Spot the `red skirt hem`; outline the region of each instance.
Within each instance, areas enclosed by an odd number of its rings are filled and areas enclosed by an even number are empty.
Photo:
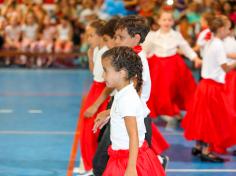
[[[182,126],[184,129],[184,135],[186,139],[191,140],[199,140],[209,144],[212,146],[214,145],[222,148],[226,148],[236,144],[236,139],[233,138],[235,130],[235,117],[229,112],[228,107],[228,102],[226,99],[225,93],[224,84],[218,83],[212,80],[208,79],[201,80],[197,89],[195,95],[192,107],[190,108],[182,122]]]
[[[145,141],[143,145],[139,149],[137,162],[136,167],[137,172],[139,176],[148,176],[146,175],[153,176],[165,176],[165,173],[163,168],[157,157],[154,153],[148,146],[147,142]],[[124,176],[124,174],[126,170],[127,165],[129,156],[129,150],[112,150],[111,145],[108,150],[108,153],[110,157],[106,168],[103,174],[103,176]]]

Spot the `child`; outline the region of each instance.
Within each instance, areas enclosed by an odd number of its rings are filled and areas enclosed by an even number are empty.
[[[110,116],[111,114],[111,145],[108,150],[110,157],[103,176],[140,175],[144,176],[149,175],[158,176],[165,175],[163,168],[152,150],[148,146],[147,142],[145,140],[145,135],[146,129],[144,123],[144,119],[148,114],[148,109],[144,103],[140,99],[138,92],[140,91],[142,84],[142,63],[140,58],[131,48],[125,47],[116,47],[105,52],[102,58],[102,63],[104,70],[104,77],[107,86],[117,90],[112,106]],[[132,82],[133,79],[137,79],[136,91]]]
[[[72,27],[70,23],[68,18],[67,17],[63,17],[60,19],[60,23],[57,26],[57,39],[55,43],[55,52],[63,52],[67,53],[72,51],[73,46],[72,39],[73,32]]]
[[[153,32],[148,35],[145,41],[143,46],[149,58],[148,61],[149,65],[152,84],[150,98],[147,104],[151,112],[149,117],[156,117],[159,115],[168,115],[169,119],[174,119],[170,116],[174,116],[180,118],[180,110],[186,110],[191,102],[191,97],[193,96],[196,86],[196,84],[190,70],[189,70],[181,57],[177,53],[177,49],[180,48],[187,57],[191,60],[195,62],[195,66],[198,67],[202,61],[197,57],[197,54],[191,49],[189,45],[184,39],[181,34],[171,29],[174,23],[173,17],[171,12],[162,10],[160,14],[158,22],[160,26],[160,28],[157,32]]]
[[[83,169],[82,167],[84,163],[84,168],[86,172],[92,172],[92,162],[97,146],[97,141],[99,132],[94,134],[92,130],[95,118],[97,114],[102,111],[106,108],[108,102],[108,98],[98,104],[97,105],[96,101],[100,95],[104,90],[106,86],[104,80],[102,76],[103,70],[101,63],[101,56],[108,48],[105,46],[100,32],[102,28],[105,24],[105,22],[101,20],[97,20],[90,23],[87,28],[86,31],[88,35],[88,41],[90,46],[93,50],[93,54],[89,56],[90,67],[92,71],[93,75],[93,79],[94,81],[90,89],[87,97],[84,104],[81,108],[80,115],[81,126],[80,133],[80,139],[81,155],[83,160],[80,164],[81,166],[78,172],[83,173]]]
[[[144,52],[139,44],[143,42],[149,30],[147,23],[144,18],[137,16],[132,15],[123,18],[117,22],[115,30],[115,40],[116,46],[127,46],[134,49],[138,54],[141,58],[143,65],[143,83],[142,90],[140,94],[142,100],[145,105],[148,100],[150,93],[151,83],[148,65],[145,53]],[[150,145],[157,155],[161,154],[169,146],[165,140],[161,135],[153,123],[151,125],[151,119],[145,118],[145,123],[147,130],[146,139]],[[109,144],[110,139],[109,138],[109,132],[110,131],[106,130],[100,142],[104,144],[101,148],[100,143],[94,159],[94,171],[95,175],[101,175],[106,165],[108,159],[108,155],[106,158],[107,152],[107,148]],[[110,110],[104,111],[106,112],[101,112],[98,116],[95,121],[95,130],[110,114]],[[97,167],[100,167],[98,173],[97,171]],[[109,129],[109,123],[107,128]],[[102,157],[102,162],[100,161]]]
[[[5,43],[6,41],[5,45],[6,49],[14,49],[18,50],[20,47],[21,30],[21,27],[19,25],[19,21],[17,16],[15,15],[10,18],[10,22],[8,26],[6,26],[5,31]]]
[[[229,147],[235,144],[236,142],[232,137],[232,134],[235,134],[234,127],[235,129],[235,118],[229,111],[229,104],[225,99],[225,94],[224,90],[225,78],[226,73],[236,68],[236,62],[229,64],[227,62],[226,54],[224,49],[222,40],[226,37],[228,30],[225,26],[223,18],[217,17],[209,24],[210,31],[215,35],[206,45],[203,52],[203,63],[202,70],[201,74],[203,79],[200,82],[196,91],[192,105],[183,121],[184,135],[186,139],[191,140],[197,140],[195,147],[191,150],[193,155],[200,155],[201,161],[218,162],[223,162],[224,160],[211,152],[210,149],[213,145],[223,148]]]
[[[226,38],[224,38],[223,43],[225,51],[227,55],[228,64],[231,64],[235,62],[236,60],[236,43],[234,29],[234,25],[233,23],[229,21],[228,17],[224,16],[221,16],[225,23],[226,27],[230,27],[230,31]],[[232,110],[232,113],[236,114],[236,72],[234,69],[226,74],[225,81],[226,93],[226,97],[228,97],[228,102],[229,102],[231,107],[229,107],[227,108]],[[219,146],[214,146],[210,149],[217,153],[222,154],[227,154],[227,148],[223,148]],[[236,154],[234,150],[233,155],[234,153]]]
[[[229,64],[235,62],[236,60],[236,44],[234,28],[235,25],[232,21],[231,23],[230,32],[227,37],[226,37],[223,42],[225,51],[227,55],[228,61]],[[232,70],[232,71],[226,74],[226,88],[228,93],[229,91],[230,97],[230,102],[232,102],[233,108],[231,108],[235,110],[236,113],[236,71],[234,70]],[[229,21],[228,22],[229,24]]]
[[[213,20],[214,16],[212,13],[207,12],[205,13],[201,16],[201,20],[200,21],[202,30],[198,35],[196,44],[194,48],[194,49],[196,52],[200,51],[200,56],[203,57],[203,49],[206,43],[210,40],[211,36],[211,33],[209,27],[209,23]]]
[[[29,51],[28,52],[33,50],[33,46],[34,46],[36,41],[38,38],[38,31],[39,27],[37,22],[36,19],[35,14],[31,11],[26,14],[26,17],[25,22],[22,26],[22,35],[21,50],[25,52]],[[26,56],[22,56],[24,57],[21,57],[21,64],[26,64],[27,60],[26,61]],[[33,63],[29,63],[30,65]]]
[[[6,48],[8,50],[19,50],[20,48],[21,29],[18,18],[16,15],[13,15],[10,19],[10,24],[7,26],[6,26],[4,34],[5,38],[5,44],[4,48]],[[7,65],[10,64],[10,58],[6,58],[5,62]]]
[[[52,18],[48,15],[47,14],[44,18],[43,23],[43,29],[42,33],[40,37],[40,40],[36,43],[35,47],[35,51],[41,52],[44,53],[44,52],[51,53],[53,52],[54,44],[54,39],[56,38],[55,34],[56,32],[56,28],[54,24],[55,23]],[[53,62],[53,58],[50,56],[46,59],[41,57],[37,58],[37,66],[39,67],[43,65],[43,64],[47,64],[45,65],[48,66]]]

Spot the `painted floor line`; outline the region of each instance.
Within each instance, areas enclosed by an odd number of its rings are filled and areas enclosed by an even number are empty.
[[[42,114],[44,112],[42,110],[32,109],[28,110],[28,113],[35,114]]]
[[[57,93],[53,92],[20,92],[22,93],[14,92],[0,92],[0,96],[5,97],[13,97],[17,96],[30,97],[35,97],[33,96],[39,97],[37,96],[42,97],[66,97],[77,96],[75,97],[79,96],[83,96],[79,93],[75,93],[59,92]]]
[[[13,113],[13,110],[11,109],[0,109],[0,113],[2,114],[6,114]]]
[[[3,130],[1,131],[0,129],[0,134],[20,134],[18,135],[24,134],[22,135],[27,134],[32,134],[30,135],[39,134],[48,135],[46,134],[53,135],[73,135],[76,133],[72,131],[32,131],[16,130]],[[178,133],[175,134],[162,132],[163,135],[168,135],[166,136],[171,135],[169,136],[174,135],[183,135]],[[36,112],[37,114],[37,111]]]
[[[196,172],[213,173],[232,173],[236,172],[236,169],[168,169],[165,171],[170,172],[194,172],[198,173]]]
[[[74,132],[60,131],[22,131],[6,130],[2,130],[1,132],[0,130],[0,135],[72,135],[76,134]]]

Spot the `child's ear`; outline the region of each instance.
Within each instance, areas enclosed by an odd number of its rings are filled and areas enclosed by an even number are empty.
[[[141,38],[140,34],[135,34],[134,39],[135,37],[136,43],[140,43],[141,39]]]
[[[127,78],[127,71],[123,69],[121,69],[120,72],[120,76],[123,78]]]

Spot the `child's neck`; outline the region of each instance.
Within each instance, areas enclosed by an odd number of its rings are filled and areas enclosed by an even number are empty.
[[[130,84],[130,81],[126,81],[122,83],[116,87],[117,91],[119,91]]]
[[[215,37],[221,40],[223,40],[223,36],[222,38],[221,34],[217,33],[216,32]]]
[[[162,28],[160,28],[160,32],[164,34],[165,34],[171,31],[171,28],[166,29]]]

